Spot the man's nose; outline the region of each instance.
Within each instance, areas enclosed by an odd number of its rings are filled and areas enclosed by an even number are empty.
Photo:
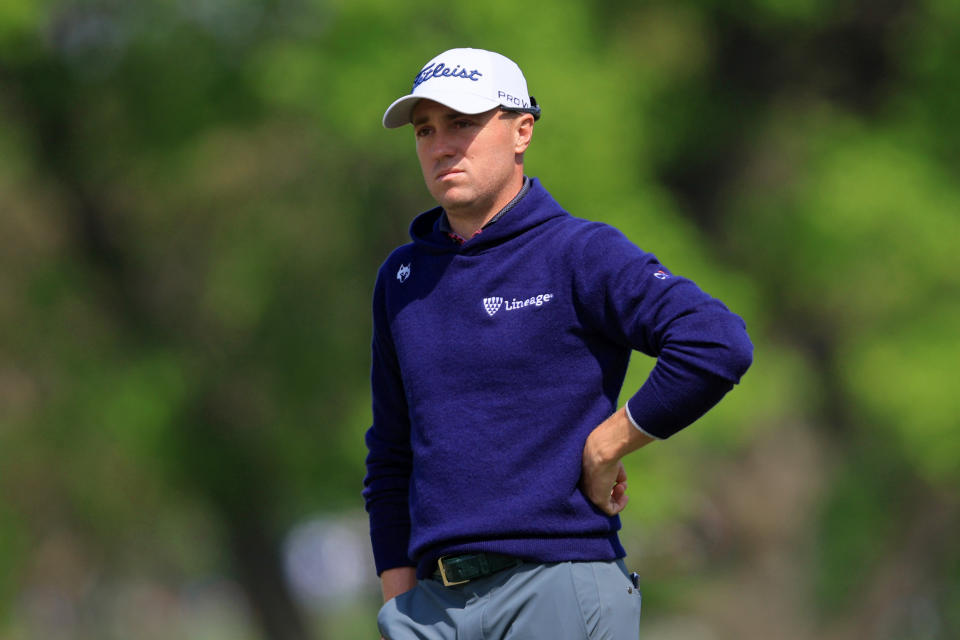
[[[457,145],[455,136],[445,132],[439,131],[434,136],[431,152],[433,155],[439,158],[445,157],[449,157],[457,153]]]

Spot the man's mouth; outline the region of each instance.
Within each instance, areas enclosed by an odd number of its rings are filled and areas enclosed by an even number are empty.
[[[449,168],[451,169],[446,169],[441,171],[437,173],[436,180],[442,180],[446,177],[463,173],[463,170],[454,168]]]

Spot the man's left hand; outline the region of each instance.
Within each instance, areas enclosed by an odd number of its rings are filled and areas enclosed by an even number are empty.
[[[627,495],[627,478],[622,459],[626,454],[648,444],[654,440],[634,426],[627,416],[625,408],[621,408],[592,431],[585,444],[582,459],[581,488],[586,496],[603,512],[612,516],[617,514],[625,508],[629,499]]]
[[[585,451],[581,482],[584,493],[595,505],[608,515],[615,515],[625,508],[630,498],[626,494],[627,486],[625,469],[622,462],[618,461],[612,466],[595,462],[591,464],[587,462],[587,455]]]

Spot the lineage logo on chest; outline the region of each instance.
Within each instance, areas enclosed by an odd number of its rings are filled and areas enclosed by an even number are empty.
[[[543,293],[523,299],[512,298],[506,301],[501,297],[497,296],[487,297],[483,298],[483,305],[487,314],[492,317],[502,308],[506,311],[512,311],[529,307],[540,307],[549,302],[555,297],[552,293]]]

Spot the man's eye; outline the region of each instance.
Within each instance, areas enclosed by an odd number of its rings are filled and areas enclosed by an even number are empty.
[[[472,125],[472,122],[468,120],[454,120],[454,126],[461,129],[466,128]]]
[[[415,136],[419,138],[419,137],[423,137],[429,134],[430,132],[429,128],[425,127],[422,128],[418,129],[417,129],[415,133]]]

